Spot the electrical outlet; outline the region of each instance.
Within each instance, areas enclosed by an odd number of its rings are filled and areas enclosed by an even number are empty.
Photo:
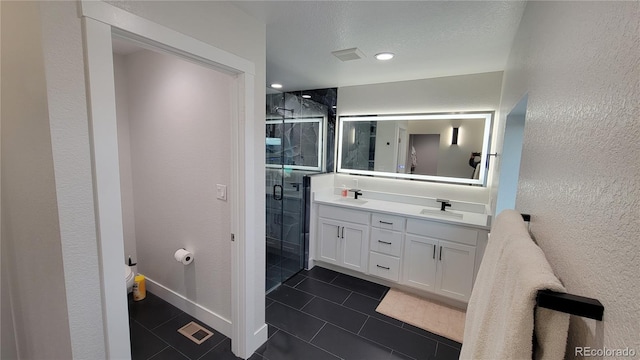
[[[216,186],[217,195],[217,199],[219,199],[225,201],[227,200],[227,187],[226,185],[218,184]]]

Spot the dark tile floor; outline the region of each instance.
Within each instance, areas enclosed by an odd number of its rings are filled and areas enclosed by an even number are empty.
[[[238,359],[231,351],[231,343],[229,338],[192,317],[177,308],[151,293],[147,292],[146,299],[137,302],[133,301],[130,294],[129,299],[130,335],[133,360],[144,360],[151,359],[156,360],[173,359],[232,360]],[[176,331],[191,321],[195,321],[215,334],[199,345],[189,340]],[[256,356],[250,359],[262,359]]]
[[[301,359],[389,360],[394,359],[458,359],[460,351],[461,344],[431,333],[376,312],[375,309],[388,290],[387,287],[316,266],[310,271],[304,270],[267,295],[266,321],[269,326],[269,340],[253,354],[268,360]]]
[[[347,360],[438,359],[458,359],[461,345],[455,342],[378,313],[374,310],[388,290],[386,287],[319,267],[308,271],[304,270],[267,295],[266,302],[266,321],[269,326],[269,340],[251,356],[250,360],[316,360],[343,359]],[[129,301],[132,359],[154,360],[169,359],[238,359],[231,352],[231,343],[229,338],[206,326],[214,335],[199,346],[177,333],[177,329],[195,319],[151,293],[147,292],[147,298],[138,302]]]

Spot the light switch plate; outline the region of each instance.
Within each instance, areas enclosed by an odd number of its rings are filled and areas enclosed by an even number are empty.
[[[226,185],[218,184],[216,185],[217,195],[217,199],[223,200],[226,201],[227,199],[227,187]]]

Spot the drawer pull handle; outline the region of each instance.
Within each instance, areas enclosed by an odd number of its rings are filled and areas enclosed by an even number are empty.
[[[391,225],[393,225],[393,222],[388,222],[380,220],[379,222],[382,224]]]
[[[390,245],[393,243],[389,242],[383,241],[382,240],[378,240],[379,243],[388,244],[386,245]]]
[[[433,252],[433,259],[435,259],[436,251],[436,244],[434,244],[433,247],[434,247]]]
[[[390,270],[390,268],[388,267],[383,266],[379,265],[375,265],[379,268],[381,268],[386,270]]]

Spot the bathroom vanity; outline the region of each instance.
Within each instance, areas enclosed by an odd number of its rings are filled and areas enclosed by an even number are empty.
[[[426,295],[435,295],[463,303],[468,301],[476,274],[486,246],[489,217],[481,204],[453,204],[453,208],[462,208],[468,211],[452,210],[441,211],[439,207],[368,198],[364,197],[357,199],[326,193],[315,193],[313,203],[316,211],[310,222],[315,223],[311,244],[315,247],[315,262],[320,265],[329,264],[335,269],[343,268],[369,280],[393,286],[404,287]],[[436,199],[424,202],[432,205]]]
[[[340,115],[338,128],[336,173],[313,176],[311,180],[311,200],[309,241],[309,266],[319,264],[336,270],[454,304],[461,307],[466,306],[487,243],[490,220],[488,205],[491,196],[487,184],[493,111],[459,112],[448,113]]]

